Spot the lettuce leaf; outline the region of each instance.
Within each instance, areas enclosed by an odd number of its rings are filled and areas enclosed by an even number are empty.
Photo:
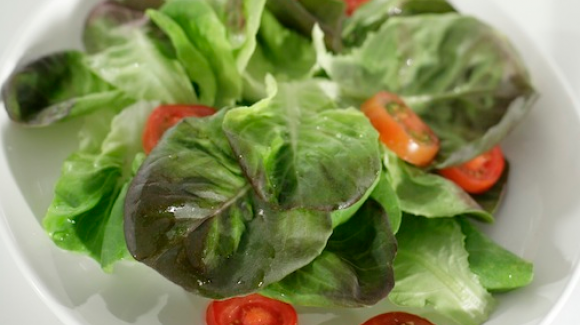
[[[451,13],[389,18],[377,32],[369,36],[361,46],[344,55],[332,55],[325,50],[320,29],[316,31],[315,39],[318,55],[318,62],[332,80],[340,84],[344,96],[350,97],[360,104],[380,90],[393,92],[403,96],[408,104],[435,132],[441,141],[441,148],[434,164],[437,169],[462,163],[490,149],[506,136],[527,113],[536,96],[530,82],[530,77],[519,56],[508,41],[494,29],[472,17]]]
[[[124,201],[125,189],[132,176],[132,164],[138,154],[142,152],[141,137],[144,123],[156,104],[150,103],[138,103],[127,108],[117,115],[114,110],[103,110],[87,118],[86,127],[82,130],[79,150],[71,155],[64,163],[60,177],[56,185],[54,198],[43,221],[43,226],[53,241],[61,248],[72,251],[87,254],[101,264],[106,271],[110,271],[114,262],[129,257],[126,247],[123,231],[123,214],[122,205]]]
[[[341,36],[342,26],[345,16],[346,8],[343,0],[269,0],[267,7],[283,25],[301,34],[306,37],[310,37],[314,26],[316,25],[324,31],[326,45],[334,51],[340,52],[342,48],[342,40]]]
[[[149,23],[142,11],[133,9],[117,2],[109,1],[105,1],[94,6],[86,19],[82,37],[84,47],[87,53],[91,54],[100,52],[112,46],[124,44],[130,37],[133,31],[139,29],[144,28]]]
[[[239,17],[237,25],[239,26],[243,26],[243,29],[239,36],[232,33],[230,28],[230,38],[234,37],[235,38],[232,42],[238,70],[241,74],[245,70],[256,48],[257,44],[256,36],[261,25],[262,20],[261,20],[265,6],[267,0],[246,0],[242,2],[242,6],[238,9],[242,14],[233,15],[230,13],[227,18],[227,21],[232,22],[231,16]],[[233,0],[232,3],[236,3],[240,1]]]
[[[243,74],[244,89],[243,90],[245,100],[254,101],[267,97],[265,79],[268,74],[272,75],[279,81],[301,80],[311,76],[312,71],[316,62],[316,54],[311,41],[305,37],[297,33],[282,26],[270,12],[265,10],[262,16],[260,27],[257,36],[257,45],[253,54]]]
[[[229,111],[225,118],[223,127],[234,152],[257,194],[266,201],[286,209],[298,207],[328,211],[349,207],[359,201],[380,175],[381,167],[378,135],[366,117],[355,109],[336,109],[334,102],[320,85],[314,81],[305,82],[280,83],[271,93],[269,97],[250,107],[241,107]],[[336,168],[337,162],[340,162],[340,168]]]
[[[492,214],[486,211],[467,193],[450,180],[436,174],[428,172],[420,168],[411,165],[399,158],[392,152],[385,148],[384,162],[388,175],[400,204],[401,210],[409,214],[432,218],[444,218],[463,215],[470,215],[487,222],[491,222],[495,219]]]
[[[265,0],[224,1],[208,1],[197,4],[190,4],[191,1],[181,1],[177,3],[169,3],[162,7],[160,11],[150,10],[146,13],[169,37],[177,53],[177,57],[185,68],[191,80],[200,94],[200,102],[206,105],[220,108],[225,105],[230,105],[241,98],[241,74],[245,73],[246,68],[256,49],[257,44],[256,35],[260,26],[262,14],[265,4]],[[201,20],[196,23],[191,23],[193,19]],[[210,42],[216,42],[211,46],[207,47]],[[191,17],[186,20],[185,16]]]
[[[128,41],[120,45],[110,47],[105,50],[86,57],[85,61],[94,73],[132,98],[140,100],[157,101],[164,103],[171,103],[192,104],[197,103],[198,99],[183,67],[175,60],[166,56],[146,34],[144,30],[133,30]]]
[[[114,0],[114,1],[122,4],[125,6],[134,10],[139,10],[143,11],[147,9],[156,9],[163,5],[166,1],[167,0]]]
[[[306,265],[319,256],[332,232],[331,213],[298,208],[285,211],[264,201],[255,194],[240,167],[221,128],[225,113],[224,109],[215,115],[207,118],[189,118],[172,128],[145,160],[128,191],[125,207],[125,233],[128,247],[134,257],[155,269],[170,280],[193,292],[212,298],[225,298],[255,292],[270,284],[281,280],[288,275]]]
[[[465,237],[458,222],[451,218],[430,219],[412,216],[406,216],[397,235],[399,247],[394,265],[395,273],[395,286],[389,295],[389,299],[397,305],[407,307],[432,308],[437,312],[458,324],[465,325],[479,325],[486,321],[495,306],[495,302],[492,297],[481,284],[477,276],[471,272],[468,260],[468,253],[464,246]]]
[[[219,108],[225,106],[232,105],[241,98],[242,90],[242,81],[241,76],[236,59],[233,46],[230,42],[228,31],[211,4],[206,1],[186,0],[176,0],[165,3],[160,9],[160,12],[166,15],[179,25],[192,44],[198,49],[208,62],[216,79],[217,89],[215,100],[215,106]]]
[[[189,78],[194,85],[198,95],[200,103],[208,106],[212,106],[216,103],[217,85],[216,77],[208,61],[198,48],[193,45],[181,27],[171,18],[159,11],[152,10],[148,10],[147,14],[152,20],[170,39],[175,49],[177,58],[184,68]]]
[[[2,88],[2,95],[6,110],[10,118],[14,121],[31,126],[42,127],[61,121],[92,113],[104,107],[116,107],[129,105],[133,100],[92,72],[85,63],[85,56],[82,52],[74,51],[68,51],[48,55],[32,62],[14,71]]]
[[[397,246],[395,237],[392,233],[386,211],[375,200],[367,200],[358,212],[345,223],[335,228],[324,251],[310,264],[293,273],[282,280],[265,288],[259,293],[293,304],[306,306],[357,307],[373,305],[387,296],[394,284],[393,261]]]
[[[334,261],[348,260],[336,278],[337,292],[345,291],[346,282],[361,281],[361,291],[358,297],[320,298],[300,303],[320,305],[366,305],[386,295],[391,286],[375,286],[389,278],[394,245],[385,206],[396,212],[395,201],[384,200],[381,204],[365,203],[360,211],[342,218],[343,226],[333,224],[333,214],[339,209],[345,209],[368,197],[379,180],[381,169],[378,136],[364,115],[352,109],[335,109],[331,88],[323,82],[313,80],[308,82],[280,83],[277,90],[271,89],[270,96],[251,107],[226,109],[209,118],[189,118],[170,130],[146,160],[129,188],[125,209],[125,228],[128,247],[134,257],[152,267],[172,281],[193,292],[212,298],[223,298],[257,292],[288,277],[323,255],[334,254]],[[344,249],[344,241],[376,252],[371,256]],[[366,226],[353,238],[347,233],[351,228],[351,221]],[[365,271],[369,268],[381,270],[374,275]],[[333,168],[337,161],[341,161],[341,169]],[[333,233],[337,242],[328,240]],[[351,269],[347,264],[360,265]],[[270,87],[276,83],[270,78]],[[323,259],[322,268],[328,260]]]
[[[469,263],[471,271],[478,275],[481,283],[487,290],[495,292],[502,292],[516,289],[530,284],[533,278],[533,264],[521,258],[497,244],[475,227],[472,223],[465,219],[460,219],[461,228],[466,237],[465,246],[469,254]]]
[[[403,213],[401,209],[400,201],[388,176],[386,171],[383,171],[377,185],[373,190],[370,197],[382,206],[386,213],[389,220],[389,226],[393,233],[397,233],[401,225]]]
[[[153,25],[143,11],[133,9],[118,3],[108,1],[95,6],[86,21],[83,37],[83,41],[86,49],[89,54],[85,59],[87,65],[99,76],[132,98],[140,100],[156,100],[166,103],[172,103],[193,104],[199,102],[196,93],[187,77],[190,66],[183,67],[179,62],[181,51],[175,51],[163,33]],[[194,72],[207,72],[200,69]]]
[[[175,53],[160,31],[149,24],[143,13],[112,2],[106,2],[96,6],[87,19],[83,39],[88,52],[70,51],[52,53],[15,70],[8,81],[3,87],[2,94],[7,112],[13,121],[33,126],[46,126],[59,121],[90,114],[98,110],[116,107],[125,107],[139,100],[152,101],[160,101],[164,103],[198,103],[196,93],[183,68],[175,58]]]
[[[378,30],[391,17],[416,15],[436,13],[447,13],[456,11],[448,1],[444,0],[371,0],[360,6],[345,22],[342,35],[345,45],[350,47],[359,46],[363,43],[367,36]]]

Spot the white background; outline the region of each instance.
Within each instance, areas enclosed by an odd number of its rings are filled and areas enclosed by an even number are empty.
[[[565,79],[570,84],[576,98],[580,100],[580,0],[510,0],[503,1],[502,5],[520,28],[527,32],[529,38],[533,40],[545,54],[553,60]],[[63,325],[43,302],[35,288],[19,272],[2,240],[0,240],[0,325],[25,325],[29,324],[48,325]],[[13,0],[0,0],[0,55],[5,51],[8,41],[16,37],[21,26],[27,25],[30,13],[48,0],[17,1]],[[570,299],[552,325],[575,325],[580,324],[580,313],[577,306],[580,306],[580,285],[572,293]]]

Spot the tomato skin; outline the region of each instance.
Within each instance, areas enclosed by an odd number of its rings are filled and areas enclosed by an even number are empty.
[[[346,6],[346,12],[348,16],[352,15],[357,8],[370,0],[345,0]]]
[[[206,312],[206,325],[297,325],[297,315],[295,310],[291,305],[256,294],[243,297],[238,297],[220,301],[212,301],[209,305]]]
[[[380,92],[365,102],[361,107],[362,112],[368,117],[375,128],[379,133],[382,142],[402,159],[412,164],[422,167],[429,165],[436,155],[439,150],[439,140],[432,130],[396,95],[388,92]]]
[[[147,120],[142,137],[142,142],[145,153],[149,153],[156,145],[167,129],[172,127],[185,117],[202,117],[214,114],[216,110],[210,107],[199,105],[163,105],[154,109]]]
[[[383,314],[373,317],[361,325],[435,325],[428,320],[415,315],[403,312],[391,312]]]
[[[496,146],[489,151],[461,165],[440,170],[439,173],[446,178],[451,180],[467,192],[473,194],[480,194],[485,192],[495,185],[501,176],[505,168],[505,159],[500,147]]]

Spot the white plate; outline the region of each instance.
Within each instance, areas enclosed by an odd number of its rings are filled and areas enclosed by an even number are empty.
[[[580,225],[580,202],[576,185],[580,182],[580,147],[577,143],[580,138],[579,106],[574,103],[566,85],[556,74],[552,64],[542,56],[526,35],[504,14],[500,4],[463,0],[454,2],[462,9],[488,21],[508,35],[524,55],[542,97],[526,120],[504,143],[504,149],[513,166],[508,195],[495,224],[487,230],[495,239],[518,254],[533,261],[536,266],[536,279],[530,287],[499,296],[499,305],[488,325],[524,325],[549,324],[568,294],[567,289],[579,278],[580,238],[576,235]],[[6,239],[26,276],[64,324],[201,324],[206,302],[183,291],[146,268],[136,264],[123,264],[111,275],[104,274],[92,260],[57,249],[41,229],[40,221],[52,197],[52,190],[63,160],[75,147],[75,133],[78,123],[67,123],[54,128],[42,130],[26,130],[11,124],[4,113],[0,113],[0,235]],[[62,48],[77,47],[84,15],[96,0],[51,0],[38,13],[5,54],[0,60],[0,81],[4,79],[19,59],[38,56]],[[380,313],[382,305],[363,312],[316,310],[303,310],[300,316],[302,325],[357,325],[371,315]]]

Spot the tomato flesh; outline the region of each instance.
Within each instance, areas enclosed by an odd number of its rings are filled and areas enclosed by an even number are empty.
[[[426,166],[431,163],[439,150],[439,140],[432,130],[405,104],[401,98],[394,94],[386,92],[379,92],[363,104],[361,108],[362,112],[368,117],[372,124],[379,133],[381,141],[391,150],[402,159],[412,164],[419,166]]]
[[[391,312],[383,314],[373,317],[361,325],[434,325],[428,320],[413,314],[402,312]]]
[[[206,314],[206,319],[207,325],[297,325],[297,315],[295,310],[291,305],[255,294],[244,297],[238,297],[220,301],[214,301],[209,304]]]
[[[480,194],[485,192],[495,185],[500,178],[505,168],[505,159],[500,147],[496,146],[489,151],[461,165],[440,170],[439,173],[443,176],[453,181],[467,192],[473,194]]]
[[[156,145],[165,132],[167,130],[186,117],[202,117],[211,115],[216,112],[214,108],[200,105],[163,105],[156,108],[150,115],[144,129],[142,140],[144,151],[148,154]]]
[[[345,0],[346,6],[346,12],[349,16],[353,14],[356,9],[363,4],[369,1],[370,0]]]

